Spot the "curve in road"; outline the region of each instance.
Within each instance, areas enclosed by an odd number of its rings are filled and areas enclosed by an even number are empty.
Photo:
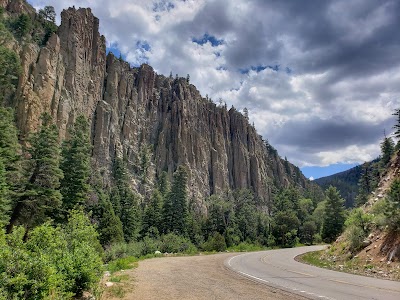
[[[230,258],[225,261],[225,266],[235,272],[251,280],[271,286],[276,287],[313,299],[355,300],[360,299],[400,300],[400,282],[372,278],[324,269],[308,265],[295,261],[295,257],[306,252],[322,250],[325,246],[312,246],[308,247],[304,247],[274,250],[242,254]]]

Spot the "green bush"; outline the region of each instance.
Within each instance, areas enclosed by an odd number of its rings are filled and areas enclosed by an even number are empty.
[[[207,251],[217,251],[221,252],[226,250],[227,247],[224,236],[217,232],[216,232],[211,236],[209,236],[208,240],[203,245],[203,249]]]
[[[365,231],[359,226],[354,225],[350,225],[347,229],[345,233],[346,240],[347,240],[349,248],[351,252],[355,252],[361,248],[363,240],[365,239],[366,235]]]
[[[92,290],[100,280],[102,263],[100,254],[97,248],[97,235],[88,218],[81,212],[73,212],[65,228],[55,227],[50,223],[46,223],[33,229],[28,235],[28,239],[24,241],[25,231],[24,227],[16,227],[11,234],[6,235],[2,230],[0,234],[0,295],[5,295],[4,299],[69,299],[75,295],[80,295],[83,290]]]
[[[162,252],[173,253],[193,253],[197,252],[197,248],[187,239],[181,236],[177,235],[173,233],[168,233],[170,234],[163,235],[161,238],[160,250],[158,250]]]

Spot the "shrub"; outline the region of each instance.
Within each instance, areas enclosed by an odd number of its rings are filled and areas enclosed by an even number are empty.
[[[211,236],[209,236],[208,240],[203,245],[203,249],[207,251],[217,251],[222,252],[220,251],[225,251],[227,247],[224,236],[217,232],[216,232]]]
[[[25,230],[21,227],[16,227],[12,233],[7,235],[0,231],[0,295],[4,295],[4,299],[69,299],[75,295],[80,295],[83,290],[89,290],[94,288],[100,279],[102,262],[98,249],[98,243],[96,231],[91,225],[89,219],[81,212],[72,212],[68,222],[65,228],[55,227],[48,223],[38,226],[29,233],[27,241],[24,240]]]
[[[351,252],[355,252],[361,248],[363,240],[365,239],[366,235],[365,231],[360,227],[355,225],[352,225],[347,228],[345,235],[346,239],[348,243],[349,249]]]
[[[198,250],[197,249],[189,240],[181,236],[177,235],[173,233],[169,233],[169,234],[164,235],[161,237],[160,252],[177,253],[194,253]]]

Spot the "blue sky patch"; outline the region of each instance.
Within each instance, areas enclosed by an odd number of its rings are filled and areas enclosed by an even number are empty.
[[[323,177],[332,175],[340,172],[345,171],[359,165],[358,163],[349,164],[339,163],[337,164],[332,164],[324,167],[314,166],[305,167],[301,168],[301,170],[305,176],[305,177],[309,178],[312,177],[315,179]]]
[[[108,46],[106,49],[106,54],[110,53],[110,52],[114,54],[114,56],[118,58],[122,57],[123,60],[126,60],[126,55],[123,55],[118,48],[118,45],[116,44],[111,44],[109,48]]]
[[[222,44],[223,44],[224,40],[219,40],[214,36],[210,35],[207,33],[206,33],[200,38],[192,38],[192,42],[196,43],[200,45],[203,45],[207,43],[208,42],[210,42],[213,47],[216,47]]]
[[[239,72],[242,74],[247,74],[251,71],[255,71],[258,73],[268,68],[273,70],[277,72],[278,71],[280,70],[280,65],[265,65],[267,66],[261,65],[257,65],[259,66],[251,66],[248,68],[243,69],[239,69]]]

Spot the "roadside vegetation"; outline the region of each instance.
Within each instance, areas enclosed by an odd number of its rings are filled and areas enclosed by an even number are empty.
[[[363,171],[359,181],[359,192],[355,202],[358,206],[348,211],[344,222],[343,233],[326,251],[310,253],[305,254],[298,259],[314,265],[359,274],[400,280],[400,177],[400,157],[398,152],[400,147],[399,143],[395,144],[393,138],[385,135],[381,145],[381,157],[370,164],[364,164]],[[396,131],[394,135],[396,139],[400,138],[400,126],[399,109],[393,114],[398,117],[394,128]]]

